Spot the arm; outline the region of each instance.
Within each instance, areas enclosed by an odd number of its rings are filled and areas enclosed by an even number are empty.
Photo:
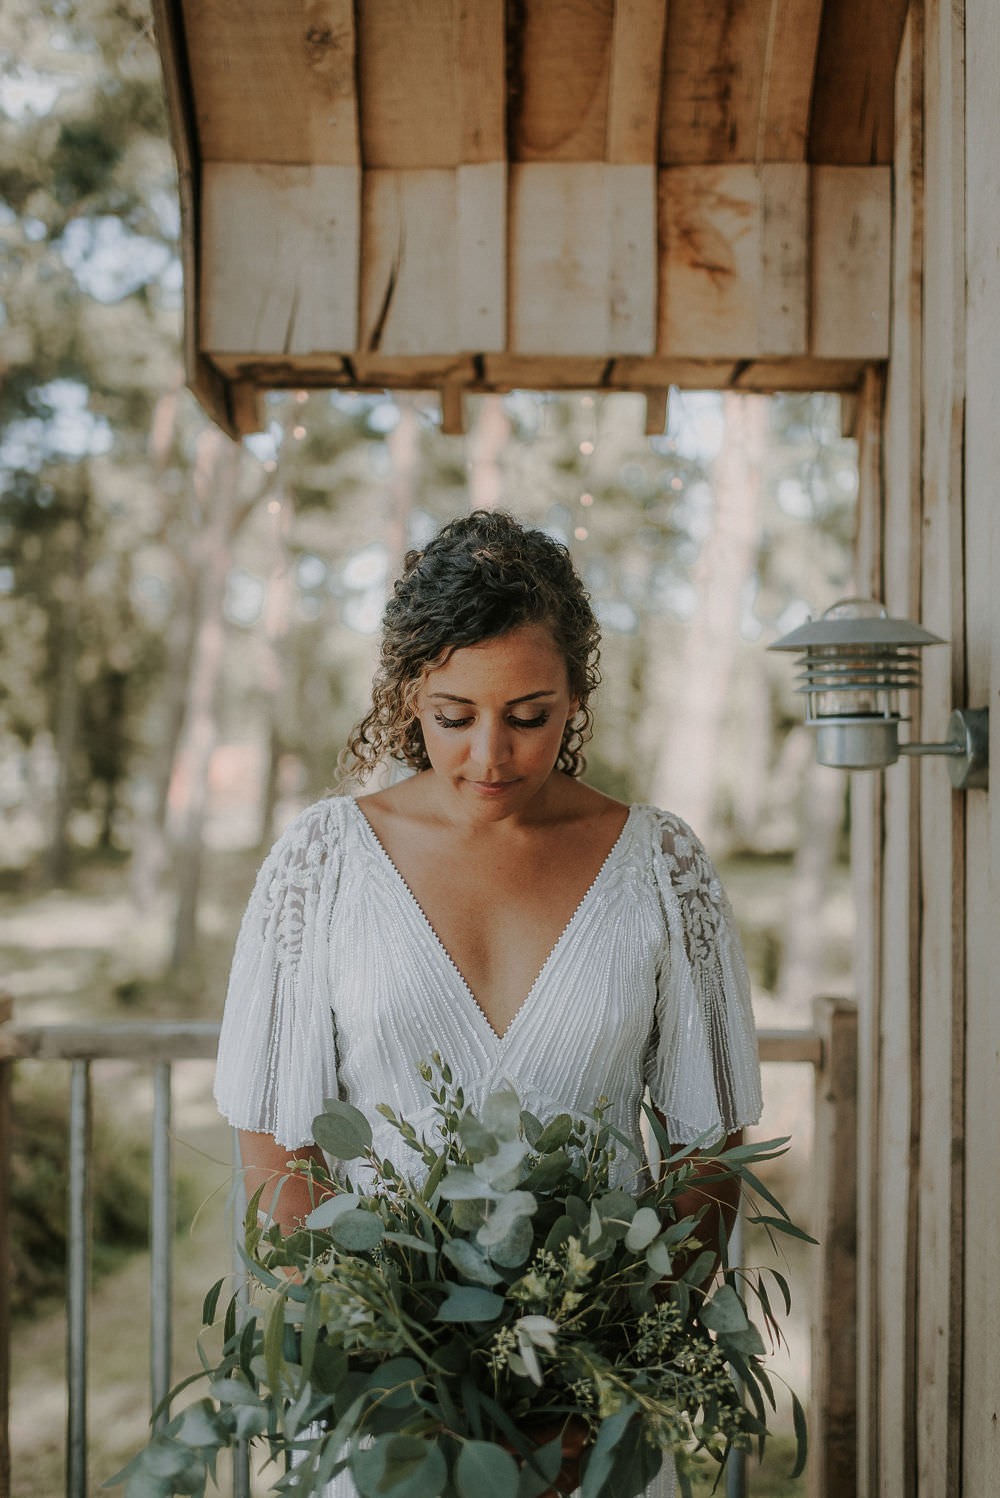
[[[315,1146],[305,1146],[291,1151],[279,1144],[268,1134],[241,1130],[239,1134],[240,1152],[247,1195],[249,1199],[263,1184],[260,1205],[286,1235],[299,1228],[310,1211],[330,1193],[300,1174],[287,1175],[290,1161],[307,1159],[326,1169],[322,1152]]]
[[[698,1235],[706,1247],[713,1250],[720,1241],[720,1234],[730,1235],[737,1215],[740,1195],[740,1182],[732,1176],[721,1176],[721,1171],[712,1157],[695,1157],[696,1179],[676,1201],[678,1218],[694,1214],[707,1205],[707,1209],[699,1224]],[[738,1130],[726,1136],[725,1149],[733,1148],[743,1142],[743,1130]],[[718,1268],[718,1254],[715,1263],[712,1274]]]

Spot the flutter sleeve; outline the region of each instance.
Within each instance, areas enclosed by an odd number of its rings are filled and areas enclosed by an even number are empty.
[[[759,1065],[748,972],[728,899],[705,849],[687,825],[678,818],[658,812],[659,839],[653,858],[666,930],[658,968],[655,1022],[646,1059],[645,1075],[652,1102],[664,1114],[672,1141],[685,1145],[707,1134],[712,1141],[758,1120],[762,1107]]]
[[[289,1150],[312,1142],[312,1119],[321,1111],[324,1098],[337,1095],[336,1035],[329,991],[329,928],[340,873],[340,851],[334,800],[318,803],[296,818],[280,837],[260,869],[236,942],[220,1036],[214,1094],[220,1111],[235,1127],[267,1133]]]

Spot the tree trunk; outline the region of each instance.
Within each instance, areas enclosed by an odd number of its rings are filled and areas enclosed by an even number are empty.
[[[285,746],[281,725],[284,718],[283,690],[285,685],[284,644],[288,633],[293,595],[293,574],[287,547],[287,537],[292,517],[292,502],[289,496],[275,492],[268,504],[269,517],[273,520],[272,537],[272,566],[267,579],[264,607],[264,646],[261,676],[265,700],[267,726],[266,765],[261,794],[260,829],[257,852],[264,853],[270,847],[274,833],[273,824],[278,788],[280,758]]]
[[[488,395],[481,398],[477,420],[468,441],[468,485],[470,509],[494,509],[499,506],[502,494],[502,471],[500,459],[510,435],[510,424],[501,395]]]
[[[54,738],[56,777],[49,838],[44,867],[45,883],[58,886],[66,883],[70,873],[70,851],[68,827],[72,806],[74,763],[78,747],[81,716],[81,694],[79,676],[79,645],[85,575],[89,492],[85,487],[79,494],[76,512],[67,522],[70,563],[64,575],[65,584],[58,615],[56,640],[57,660]]]
[[[199,541],[194,639],[187,687],[184,719],[172,777],[168,820],[178,892],[170,967],[174,972],[187,966],[195,950],[203,854],[203,831],[207,806],[210,763],[217,740],[217,698],[222,669],[225,637],[223,602],[231,562],[240,460],[240,448],[213,429],[201,435],[194,478],[196,492],[204,496],[208,522]]]
[[[697,602],[685,636],[677,671],[682,690],[672,699],[682,703],[671,720],[663,722],[652,787],[654,802],[679,813],[709,842],[716,840],[713,825],[728,690],[735,664],[744,587],[756,557],[761,480],[769,413],[767,397],[727,394],[723,397],[724,431],[722,447],[711,469],[711,483],[714,499],[712,522],[693,573]]]

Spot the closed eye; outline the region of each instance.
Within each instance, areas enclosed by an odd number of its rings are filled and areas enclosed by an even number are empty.
[[[530,719],[524,719],[511,715],[508,720],[511,726],[528,729],[539,728],[547,723],[549,719],[549,712],[543,712]],[[453,718],[446,717],[442,712],[438,711],[435,715],[435,721],[445,729],[458,729],[466,726],[472,721],[471,717]]]

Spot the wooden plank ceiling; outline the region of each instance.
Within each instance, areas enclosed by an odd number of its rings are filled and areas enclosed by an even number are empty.
[[[290,386],[439,388],[454,413],[456,391],[529,387],[664,390],[667,386],[852,389],[866,364],[888,357],[891,162],[894,72],[907,0],[384,0],[155,0],[154,10],[181,178],[186,276],[188,378],[212,414],[232,431],[254,428],[261,389]]]

